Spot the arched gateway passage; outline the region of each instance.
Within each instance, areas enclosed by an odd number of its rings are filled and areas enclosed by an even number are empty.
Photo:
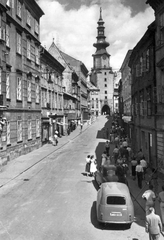
[[[102,108],[101,113],[103,115],[110,115],[110,109],[108,105],[104,105]]]

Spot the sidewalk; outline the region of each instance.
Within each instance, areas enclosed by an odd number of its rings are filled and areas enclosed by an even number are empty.
[[[87,124],[87,121],[83,126],[82,133],[81,133],[80,128],[80,126],[77,126],[77,127],[74,131],[70,133],[70,135],[63,136],[59,138],[59,142],[57,146],[53,146],[52,144],[48,144],[44,145],[38,149],[35,150],[25,155],[21,155],[21,156],[13,160],[8,162],[7,165],[3,166],[2,167],[0,174],[0,188],[2,187],[25,172],[33,166],[35,165],[51,154],[64,146],[88,129],[94,122],[90,125]]]

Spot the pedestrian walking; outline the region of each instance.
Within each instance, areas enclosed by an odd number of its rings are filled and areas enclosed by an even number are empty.
[[[110,146],[110,142],[108,141],[106,141],[105,146],[106,151],[107,155],[109,154]]]
[[[137,164],[136,169],[136,173],[138,182],[138,186],[141,190],[142,186],[143,174],[143,168],[140,163],[140,161],[138,161]]]
[[[162,229],[162,225],[161,220],[159,215],[155,214],[155,209],[152,207],[149,208],[150,214],[146,216],[146,222],[145,229],[148,234],[149,232],[149,240],[159,240],[160,236],[160,232],[163,236]]]
[[[152,168],[151,172],[152,170],[152,172],[150,180],[150,183],[148,183],[153,185],[155,194],[158,195],[158,173],[157,168],[155,169],[156,168]]]
[[[94,157],[94,155],[92,155],[91,158],[90,171],[91,176],[94,176],[96,171],[97,171],[97,163]]]
[[[101,156],[102,162],[101,160],[101,165],[104,165],[105,160],[106,162],[107,155],[106,151],[104,151]]]
[[[140,149],[137,154],[136,157],[137,161],[142,159],[144,156],[144,155],[141,148]]]
[[[82,132],[83,127],[83,123],[81,121],[80,126],[80,132]]]
[[[136,178],[136,171],[137,161],[134,156],[131,161],[131,171],[132,179],[135,180]]]
[[[119,154],[119,150],[117,145],[116,145],[113,151],[114,164],[118,163],[117,162],[117,161]]]
[[[155,194],[153,190],[153,185],[149,185],[149,189],[144,192],[142,196],[142,197],[145,201],[145,211],[147,216],[150,212],[149,211],[150,206],[151,207],[155,207],[155,202],[156,198]]]
[[[58,132],[59,131],[55,130],[54,137],[55,144],[57,147],[58,141]]]
[[[89,155],[88,154],[86,158],[86,163],[85,170],[87,177],[90,173],[90,168],[91,160],[91,156]]]
[[[140,163],[143,168],[143,179],[145,179],[146,171],[147,167],[147,163],[144,156],[143,157],[140,161]]]
[[[160,211],[162,222],[163,227],[164,225],[164,184],[162,187],[162,191],[159,193],[158,198],[160,206]]]
[[[109,139],[109,129],[107,127],[106,132],[106,139]]]

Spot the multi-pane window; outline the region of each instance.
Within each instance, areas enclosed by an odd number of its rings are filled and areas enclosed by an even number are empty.
[[[92,98],[92,108],[94,108],[94,98]]]
[[[17,100],[22,100],[22,82],[21,77],[17,77]]]
[[[36,83],[36,103],[39,103],[39,85],[40,84]]]
[[[6,46],[9,47],[10,47],[10,27],[7,23],[6,28]]]
[[[7,73],[6,76],[6,98],[9,99],[10,99],[10,73]]]
[[[18,32],[17,35],[17,53],[21,54],[22,50],[22,39],[20,34]]]
[[[27,101],[30,102],[31,102],[31,80],[28,80],[27,83]]]
[[[39,24],[37,20],[35,18],[35,33],[39,34]]]
[[[17,142],[18,142],[22,141],[22,120],[17,120]]]
[[[0,95],[2,92],[2,69],[0,67]]]
[[[27,25],[30,26],[31,26],[31,15],[28,9],[27,12]]]
[[[35,47],[35,63],[39,65],[39,51],[38,47]]]
[[[32,123],[31,119],[28,119],[28,139],[32,139]]]
[[[151,95],[151,87],[148,87],[147,90],[147,115],[150,116],[152,115],[152,105],[151,98],[152,100]]]
[[[6,137],[7,145],[11,144],[10,143],[10,122],[8,120],[7,122],[6,125],[7,123],[6,128],[6,132],[7,130]]]
[[[27,58],[30,59],[31,59],[31,43],[29,39],[27,39]]]
[[[144,93],[143,89],[140,93],[140,115],[143,116],[144,114]]]
[[[38,117],[36,120],[36,137],[40,137],[40,121]]]
[[[149,48],[146,53],[146,70],[149,71],[150,59],[149,54],[150,56],[150,53]]]
[[[98,108],[98,98],[96,98],[96,108]]]
[[[17,15],[20,19],[22,16],[22,6],[20,1],[18,0],[17,1]]]

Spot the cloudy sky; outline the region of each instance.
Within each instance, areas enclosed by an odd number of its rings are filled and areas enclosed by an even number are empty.
[[[146,0],[37,0],[40,7],[41,7],[45,14],[41,19],[41,42],[48,50],[54,38],[54,42],[66,53],[83,62],[89,71],[93,66],[93,61],[92,54],[94,54],[96,49],[92,45],[98,40],[96,39],[97,33],[97,21],[99,20],[100,12],[100,5],[102,8],[102,16],[104,21],[106,40],[111,44],[107,49],[108,53],[111,54],[110,65],[115,70],[119,70],[128,50],[133,48],[143,35],[147,29],[148,25],[154,20],[154,11],[146,4]]]

